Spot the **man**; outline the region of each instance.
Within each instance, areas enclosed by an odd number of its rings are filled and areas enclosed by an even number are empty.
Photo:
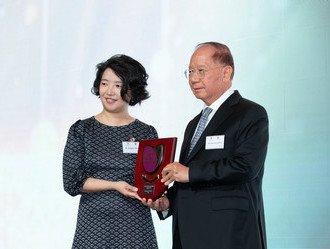
[[[167,194],[154,202],[143,200],[144,204],[158,211],[161,220],[173,215],[173,248],[194,249],[266,249],[266,240],[263,201],[262,194],[262,181],[268,141],[268,119],[266,111],[262,106],[241,97],[238,91],[231,90],[234,71],[234,62],[229,48],[225,45],[214,42],[207,42],[198,45],[191,57],[189,68],[186,72],[190,87],[196,98],[202,100],[205,104],[204,109],[211,111],[208,116],[201,113],[191,120],[186,128],[182,145],[179,162],[170,163],[164,168],[162,181],[167,185],[174,181],[173,186],[169,189]],[[203,132],[199,127],[207,125]]]

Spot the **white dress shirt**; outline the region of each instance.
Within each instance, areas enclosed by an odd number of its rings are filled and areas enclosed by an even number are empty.
[[[212,118],[220,106],[234,93],[234,90],[231,88],[230,88],[215,101],[209,106],[205,105],[203,108],[203,110],[207,107],[208,107],[212,108],[212,112],[209,114],[206,125],[207,126],[209,122]]]

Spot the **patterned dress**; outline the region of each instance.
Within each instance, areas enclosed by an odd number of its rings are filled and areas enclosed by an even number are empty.
[[[120,126],[108,126],[99,122],[93,117],[78,121],[74,124],[70,128],[64,152],[63,161],[63,176],[64,188],[66,192],[73,196],[81,194],[76,229],[72,248],[83,249],[112,249],[125,248],[140,249],[138,248],[151,249],[158,248],[152,219],[150,209],[146,207],[138,200],[126,197],[116,191],[106,191],[90,193],[82,193],[81,189],[87,177],[93,177],[99,179],[114,181],[125,181],[132,185],[136,158],[136,154],[123,153],[122,141],[125,141],[157,138],[157,133],[154,127],[148,125],[136,119],[136,120],[128,125]]]

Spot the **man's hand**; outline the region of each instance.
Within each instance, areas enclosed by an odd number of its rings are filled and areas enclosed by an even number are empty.
[[[168,185],[174,181],[185,183],[189,182],[189,168],[177,162],[174,162],[169,164],[163,169],[162,173],[162,177],[161,182],[162,182],[166,185]]]
[[[142,203],[146,206],[150,207],[150,208],[159,212],[163,211],[169,208],[170,204],[168,199],[165,195],[161,197],[153,202],[151,199],[146,200],[145,198],[142,198]]]

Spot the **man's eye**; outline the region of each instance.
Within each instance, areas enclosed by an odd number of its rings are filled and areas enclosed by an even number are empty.
[[[191,68],[188,72],[189,74],[193,74],[194,72],[193,68],[192,70]]]
[[[199,74],[200,73],[204,73],[205,69],[198,69]]]

